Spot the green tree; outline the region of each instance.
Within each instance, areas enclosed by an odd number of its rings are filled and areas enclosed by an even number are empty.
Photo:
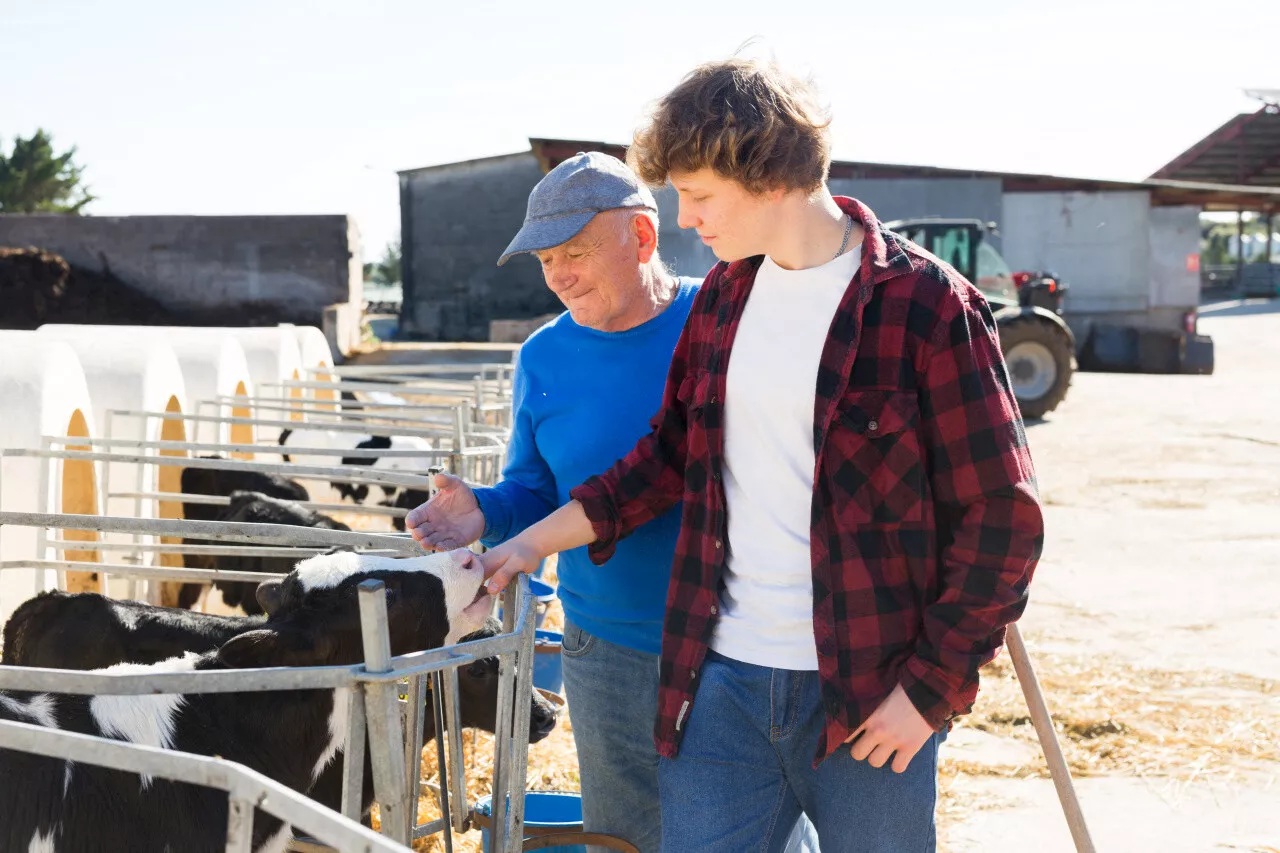
[[[83,168],[74,163],[75,146],[61,154],[55,154],[51,136],[40,128],[30,138],[16,137],[11,152],[7,156],[0,147],[0,213],[51,213],[80,214],[85,206],[95,198],[82,183]]]
[[[381,285],[399,284],[401,280],[401,273],[402,255],[400,238],[387,243],[380,261],[365,263],[363,267],[365,280]]]

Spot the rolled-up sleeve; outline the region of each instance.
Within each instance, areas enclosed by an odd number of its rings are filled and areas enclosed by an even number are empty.
[[[612,556],[618,542],[642,525],[664,513],[682,499],[687,451],[687,408],[678,394],[689,366],[691,344],[700,302],[707,290],[705,285],[696,296],[687,321],[674,351],[659,411],[650,421],[651,432],[640,439],[634,449],[607,471],[570,490],[570,498],[580,501],[597,537],[588,547],[589,558],[599,566]]]

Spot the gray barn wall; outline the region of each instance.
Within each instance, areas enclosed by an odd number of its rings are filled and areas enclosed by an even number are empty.
[[[325,305],[362,300],[361,250],[358,229],[346,215],[294,216],[117,216],[0,215],[0,247],[37,247],[62,256],[74,266],[108,272],[169,308],[177,310],[207,309],[230,310],[239,305],[255,305],[255,316],[320,326]]]
[[[1200,208],[1189,206],[1175,207],[1154,207],[1150,209],[1150,305],[1154,308],[1172,307],[1181,310],[1198,305],[1200,297],[1200,276],[1198,270],[1188,270],[1188,256],[1199,258],[1201,238],[1200,223]]]
[[[931,216],[980,219],[985,222],[995,221],[1001,225],[1003,191],[1001,179],[936,178],[880,179],[833,179],[828,183],[833,194],[852,196],[870,207],[880,221]],[[994,238],[996,248],[1000,248],[999,238]]]
[[[881,221],[926,216],[977,218],[986,221],[998,220],[1002,212],[1002,187],[999,179],[833,179],[828,183],[833,194],[851,196],[867,204]],[[702,243],[694,230],[680,229],[677,222],[678,200],[674,188],[667,186],[655,194],[659,205],[661,255],[677,274],[702,278],[717,261],[711,249]]]
[[[490,321],[529,318],[562,310],[561,304],[546,288],[535,261],[520,255],[499,269],[495,262],[523,221],[528,193],[544,174],[532,153],[523,153],[401,173],[401,202],[406,274],[401,330],[405,336],[430,339],[487,340]],[[928,215],[973,217],[991,221],[1001,214],[1001,185],[997,179],[894,179],[836,180],[830,182],[833,193],[852,195],[869,204],[881,219]],[[715,254],[698,239],[695,231],[678,228],[678,198],[669,185],[655,193],[659,207],[661,256],[674,273],[701,279],[716,262]]]
[[[1013,269],[1047,269],[1060,274],[1070,286],[1065,307],[1070,311],[1088,313],[1141,311],[1146,309],[1150,281],[1149,196],[1147,192],[1096,192],[1007,193],[1004,203],[1004,255]]]
[[[562,310],[559,300],[545,287],[538,264],[531,256],[519,255],[500,268],[495,263],[521,226],[526,211],[528,194],[544,174],[532,152],[405,172],[400,175],[402,228],[405,272],[401,332],[403,336],[439,340],[487,341],[490,320],[526,318]]]

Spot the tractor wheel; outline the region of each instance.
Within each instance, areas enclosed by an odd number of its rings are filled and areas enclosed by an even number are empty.
[[[1069,338],[1058,328],[1043,319],[1021,318],[999,327],[1001,345],[1015,396],[1024,419],[1037,419],[1054,410],[1066,396],[1073,373],[1073,353]]]

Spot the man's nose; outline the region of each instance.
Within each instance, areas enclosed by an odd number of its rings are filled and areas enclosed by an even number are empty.
[[[546,276],[546,280],[549,287],[552,291],[558,293],[569,288],[573,284],[576,279],[572,274],[566,271],[557,270],[548,272]]]

